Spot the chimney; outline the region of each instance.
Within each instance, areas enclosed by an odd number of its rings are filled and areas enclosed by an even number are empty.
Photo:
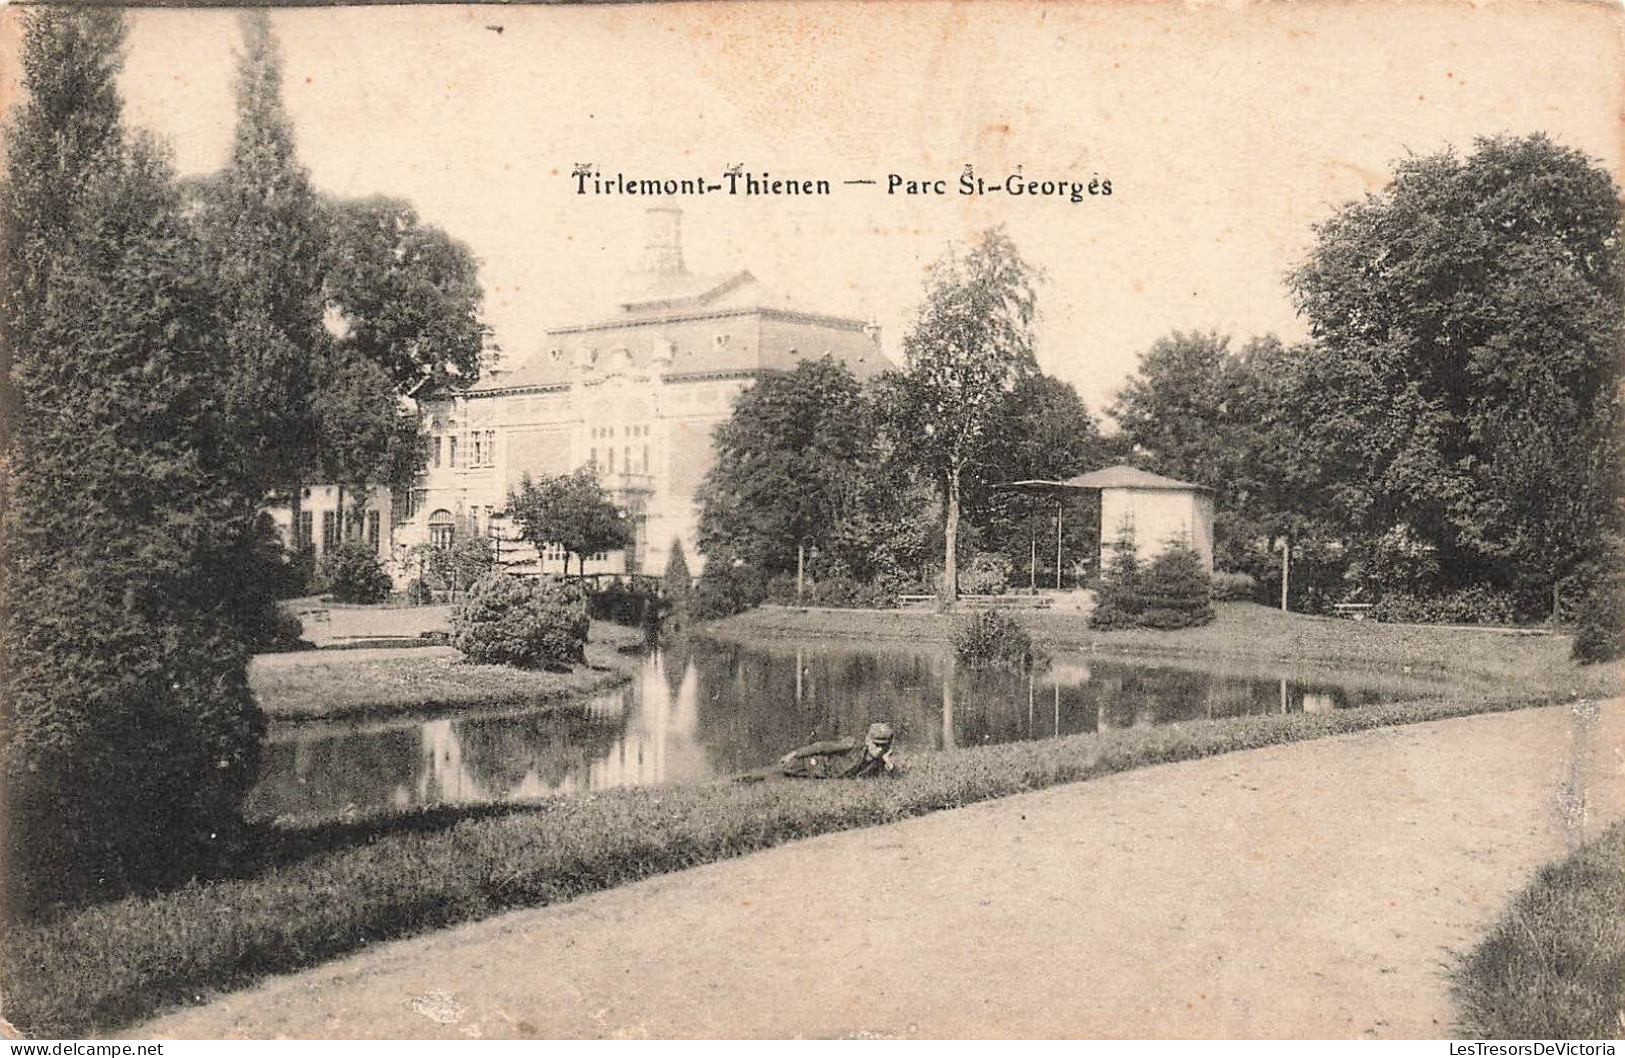
[[[686,273],[681,246],[681,209],[671,203],[649,207],[646,212],[646,237],[644,255],[644,270],[657,275],[681,275]]]

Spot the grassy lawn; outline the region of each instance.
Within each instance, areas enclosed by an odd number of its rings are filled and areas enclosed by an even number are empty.
[[[1297,615],[1250,603],[1218,603],[1216,620],[1207,626],[1166,632],[1142,629],[1103,631],[1090,629],[1083,615],[1036,612],[1014,614],[1045,648],[1147,655],[1227,657],[1310,664],[1339,669],[1378,668],[1428,677],[1466,677],[1477,683],[1492,682],[1510,691],[1532,689],[1606,695],[1617,680],[1617,669],[1607,666],[1580,667],[1569,661],[1570,637],[1541,630],[1519,631],[1386,624]],[[948,641],[956,618],[927,612],[865,611],[806,611],[771,607],[751,611],[704,626],[707,634],[727,638],[815,637],[868,640]]]
[[[621,648],[636,647],[644,641],[641,631],[603,622],[592,623],[585,666],[562,673],[518,670],[502,666],[468,664],[451,648],[428,648],[298,652],[257,656],[250,667],[250,683],[267,715],[277,720],[310,720],[377,715],[424,713],[455,707],[539,704],[574,699],[626,681],[635,663]]]
[[[1461,1020],[1459,1035],[1482,1039],[1616,1039],[1625,1034],[1625,823],[1621,821],[1559,863],[1548,867],[1518,896],[1492,933],[1463,959],[1454,972],[1455,993]]]
[[[5,1016],[31,1035],[72,1037],[116,1029],[172,1005],[188,1003],[379,942],[488,916],[507,909],[552,904],[594,891],[823,833],[891,822],[941,809],[1152,765],[1381,727],[1545,704],[1527,697],[1461,696],[1320,713],[1261,716],[1105,732],[920,755],[897,780],[868,783],[734,785],[727,783],[623,789],[502,810],[445,811],[310,830],[272,830],[257,853],[259,873],[76,910],[48,922],[15,925],[7,932],[0,984]]]

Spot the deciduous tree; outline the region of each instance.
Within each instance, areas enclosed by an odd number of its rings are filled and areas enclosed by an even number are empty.
[[[999,410],[1022,378],[1036,373],[1032,327],[1036,312],[1038,271],[1022,259],[1006,233],[1001,228],[985,231],[968,247],[953,247],[933,266],[918,317],[903,343],[907,366],[894,421],[923,468],[939,483],[944,499],[944,571],[940,601],[948,608],[957,596],[957,551],[965,477],[990,444]]]
[[[518,489],[510,491],[508,513],[519,527],[522,538],[542,552],[552,543],[565,550],[565,572],[568,573],[569,555],[577,555],[579,571],[583,572],[586,555],[627,547],[632,541],[630,527],[623,511],[613,503],[601,485],[594,468],[584,467],[570,474],[535,478],[525,474]]]

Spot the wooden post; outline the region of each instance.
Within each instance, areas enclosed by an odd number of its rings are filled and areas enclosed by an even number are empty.
[[[803,603],[805,543],[798,543],[797,587],[796,592],[797,604]]]
[[[1056,588],[1059,592],[1062,587],[1062,505],[1058,500],[1057,507],[1056,556]]]
[[[1283,539],[1282,565],[1281,608],[1283,612],[1289,612],[1289,591],[1291,535],[1286,534]]]
[[[1030,524],[1030,567],[1029,586],[1030,594],[1036,595],[1036,529]]]

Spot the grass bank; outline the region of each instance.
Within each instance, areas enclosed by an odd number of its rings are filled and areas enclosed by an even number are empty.
[[[433,825],[352,826],[350,846],[331,835],[286,833],[279,864],[257,875],[86,908],[45,923],[15,925],[7,932],[0,975],[1,1013],[31,1035],[73,1037],[114,1030],[170,1006],[193,1002],[272,974],[293,971],[382,940],[403,937],[517,908],[550,904],[647,877],[731,857],[817,834],[886,823],[946,808],[1147,766],[1376,728],[1545,704],[1527,697],[1460,696],[1322,713],[1263,716],[1123,730],[920,755],[894,780],[858,783],[737,785],[728,783],[633,789],[557,799],[521,809],[439,814]]]
[[[1617,676],[1612,666],[1579,667],[1569,660],[1570,636],[1545,632],[1386,624],[1293,614],[1250,603],[1218,603],[1215,621],[1206,626],[1169,631],[1138,629],[1103,631],[1091,629],[1083,615],[1035,611],[1015,614],[1039,644],[1051,650],[1073,650],[1144,655],[1219,657],[1321,665],[1345,669],[1380,668],[1422,676],[1492,681],[1510,690],[1538,689],[1603,695]],[[956,618],[927,612],[875,611],[811,611],[768,606],[705,625],[704,633],[723,638],[820,638],[871,641],[948,642]]]
[[[1483,1039],[1616,1039],[1625,1033],[1625,823],[1617,823],[1563,861],[1543,869],[1529,887],[1520,894],[1488,937],[1462,959],[1454,972],[1454,991],[1460,1017],[1459,1036]]]
[[[291,721],[421,714],[456,708],[546,704],[573,700],[628,681],[637,661],[623,651],[644,642],[641,631],[603,622],[591,624],[586,665],[559,673],[466,663],[450,648],[297,652],[257,656],[250,667],[250,681],[264,711],[274,719]]]

